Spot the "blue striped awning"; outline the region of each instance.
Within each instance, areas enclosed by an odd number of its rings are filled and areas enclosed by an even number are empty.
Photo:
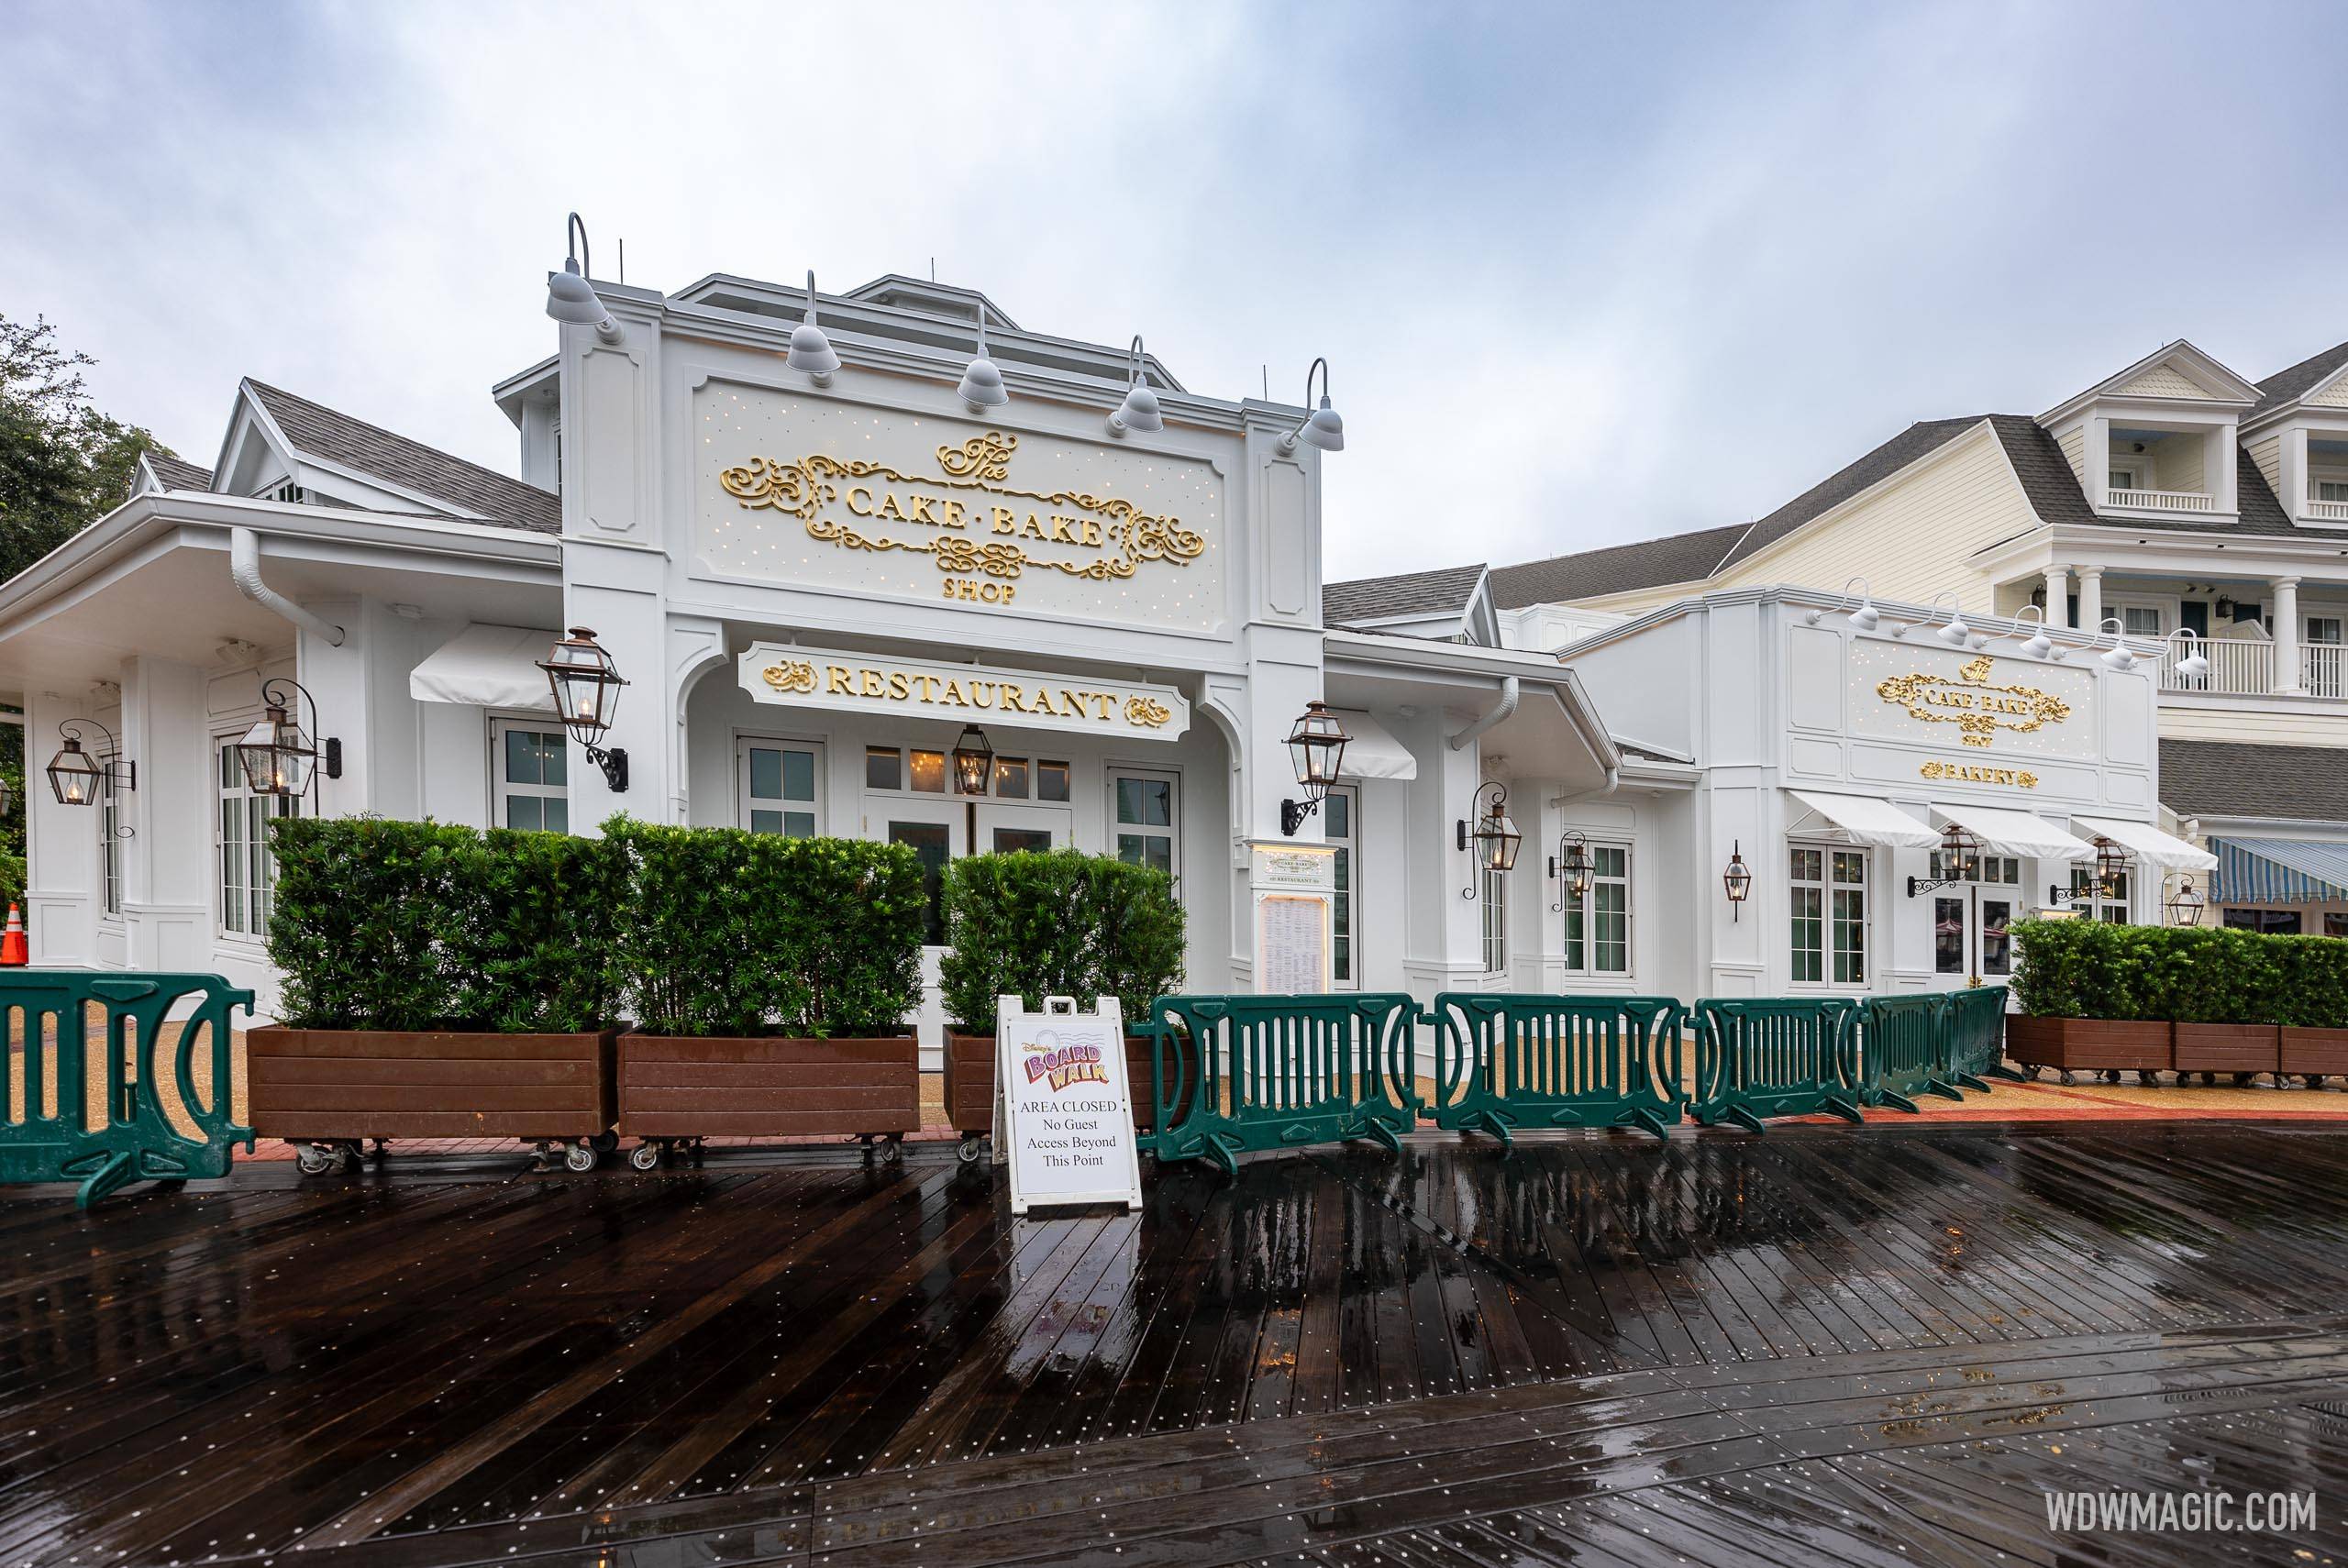
[[[2210,896],[2213,902],[2223,905],[2261,905],[2313,902],[2348,902],[2348,844],[2258,838],[2212,838],[2210,842],[2219,862]]]

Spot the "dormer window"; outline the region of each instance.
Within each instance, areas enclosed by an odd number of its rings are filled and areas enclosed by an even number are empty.
[[[2257,401],[2258,389],[2187,343],[2177,342],[2088,389],[2039,417],[2066,458],[2091,509],[2107,517],[2198,523],[2232,523],[2238,515],[2239,419]]]

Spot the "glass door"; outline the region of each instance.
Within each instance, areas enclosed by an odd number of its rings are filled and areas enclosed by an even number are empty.
[[[927,912],[921,963],[922,998],[914,1019],[919,1046],[925,1052],[942,1048],[946,1020],[940,988],[940,965],[945,950],[945,925],[942,901],[944,875],[951,860],[967,851],[965,809],[948,799],[888,797],[867,792],[865,822],[867,836],[912,847],[921,865],[927,899]]]
[[[814,836],[820,829],[821,748],[811,744],[743,738],[737,742],[737,794],[740,826],[749,831],[807,837]]]
[[[995,800],[974,804],[975,840],[969,853],[1040,852],[1069,845],[1071,837],[1072,815],[1069,807],[1010,804]]]
[[[1933,899],[1933,947],[1935,974],[1952,978],[1962,976],[1969,986],[2001,981],[2011,976],[2013,950],[2010,925],[2017,913],[2018,896],[1999,873],[2009,864],[2018,877],[2018,863],[1988,856],[1982,863],[1990,881],[1965,883],[1942,889]]]

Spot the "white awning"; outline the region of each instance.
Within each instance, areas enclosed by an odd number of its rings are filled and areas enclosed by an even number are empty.
[[[1939,844],[1940,833],[1886,801],[1877,798],[1793,790],[1788,792],[1796,800],[1867,845],[1890,848],[1925,848]]]
[[[2217,868],[2218,857],[2147,823],[2120,820],[2074,816],[2071,820],[2072,826],[2110,839],[2129,850],[2148,865],[2167,869],[2207,872]]]
[[[1357,779],[1414,779],[1418,771],[1413,755],[1372,716],[1360,711],[1338,711],[1335,715],[1349,736],[1340,765],[1340,776]]]
[[[410,691],[415,700],[493,708],[554,712],[553,697],[548,676],[537,666],[560,637],[555,631],[479,624],[467,627],[418,664],[410,674]]]
[[[2029,812],[1968,803],[1933,802],[1932,812],[1978,837],[1986,850],[1999,855],[2062,860],[2093,859],[2095,851],[2089,844]]]

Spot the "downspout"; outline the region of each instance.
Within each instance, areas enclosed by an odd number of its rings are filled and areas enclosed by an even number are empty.
[[[1494,706],[1462,730],[1448,738],[1450,749],[1461,750],[1512,714],[1518,706],[1520,698],[1520,683],[1518,676],[1511,675],[1502,678],[1499,699]]]
[[[260,543],[258,534],[249,527],[231,528],[231,576],[236,587],[243,595],[287,621],[338,647],[345,642],[345,631],[292,601],[270,587],[260,576]]]

